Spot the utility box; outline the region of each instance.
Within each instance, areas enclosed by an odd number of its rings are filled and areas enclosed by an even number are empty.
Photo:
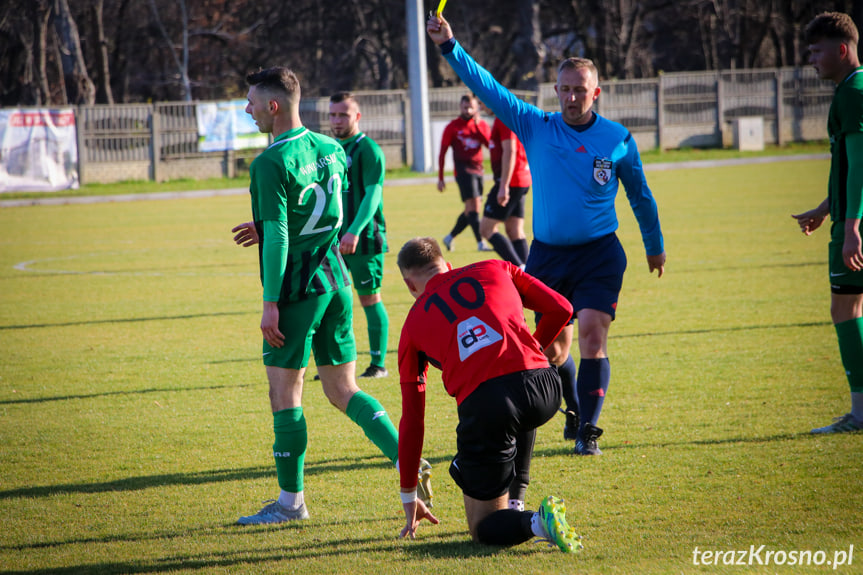
[[[734,123],[734,145],[735,149],[743,151],[760,151],[764,150],[764,122],[763,117],[738,117]]]

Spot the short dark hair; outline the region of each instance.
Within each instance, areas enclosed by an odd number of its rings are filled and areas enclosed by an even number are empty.
[[[246,82],[251,86],[255,86],[261,89],[284,94],[291,99],[299,98],[300,92],[300,84],[298,78],[290,68],[276,66],[250,73],[246,77]]]
[[[443,258],[442,252],[439,245],[435,239],[431,237],[418,237],[410,240],[403,245],[398,254],[397,259],[397,265],[402,272],[423,269],[438,260]]]
[[[339,103],[350,100],[356,102],[356,97],[352,92],[348,91],[338,91],[330,96],[330,103]]]
[[[561,62],[558,68],[558,76],[561,71],[568,69],[577,69],[588,68],[593,74],[598,81],[598,71],[595,64],[590,58],[570,57]]]
[[[824,12],[817,15],[806,27],[804,33],[804,37],[807,44],[814,44],[822,40],[839,40],[855,46],[857,45],[859,38],[858,30],[851,17],[847,14],[839,12]]]
[[[478,99],[476,95],[472,93],[467,93],[463,95],[462,96],[460,102],[464,102],[477,101],[478,103]]]

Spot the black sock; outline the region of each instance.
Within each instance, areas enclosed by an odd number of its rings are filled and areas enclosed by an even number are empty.
[[[458,217],[455,225],[449,235],[454,238],[459,234],[467,227],[469,222],[466,215],[463,211]]]
[[[510,546],[519,544],[529,540],[534,537],[531,526],[533,511],[518,511],[510,509],[494,511],[480,522],[477,528],[477,538],[481,543],[492,545]]]
[[[579,414],[579,398],[577,393],[576,374],[576,367],[573,358],[569,355],[566,361],[558,367],[558,372],[560,376],[562,385],[562,393],[566,410],[574,413]]]
[[[505,236],[498,232],[495,232],[489,239],[489,241],[501,258],[517,266],[521,266],[524,262],[519,257],[515,250],[513,245]]]
[[[477,242],[478,243],[482,241],[482,237],[479,231],[479,213],[475,212],[468,212],[467,217],[470,227],[471,227]]]
[[[514,462],[515,468],[515,476],[510,485],[509,494],[509,499],[514,500],[524,501],[527,487],[530,481],[530,467],[536,435],[536,428],[529,431],[520,433],[516,437],[516,454]]]
[[[528,243],[525,237],[520,239],[512,240],[511,242],[514,249],[516,253],[519,257],[523,263],[526,263],[528,258],[529,252]]]

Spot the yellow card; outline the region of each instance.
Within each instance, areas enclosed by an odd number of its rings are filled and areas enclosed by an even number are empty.
[[[445,6],[447,2],[447,0],[440,0],[440,2],[438,6],[436,11],[436,15],[439,16],[441,15]]]

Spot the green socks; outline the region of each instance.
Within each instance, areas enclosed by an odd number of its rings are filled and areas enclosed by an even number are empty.
[[[304,463],[308,440],[306,421],[301,407],[279,410],[273,414],[275,440],[273,446],[273,451],[279,487],[285,492],[296,493],[303,493]],[[397,432],[385,410],[377,400],[363,391],[357,391],[349,402],[346,411],[350,419],[360,426],[368,438],[395,464],[398,457],[398,437]]]
[[[302,407],[297,407],[278,411],[273,414],[275,439],[273,449],[279,487],[284,491],[294,493],[303,492],[303,477],[304,461],[307,445],[307,428]]]
[[[382,302],[378,302],[374,304],[363,308],[367,321],[371,360],[372,365],[383,368],[387,349],[389,320],[386,310]]]
[[[857,318],[836,324],[835,327],[838,338],[841,359],[845,369],[851,392],[856,393],[863,392],[863,318]]]
[[[358,391],[350,399],[345,412],[349,418],[363,429],[365,434],[381,451],[384,455],[394,463],[398,460],[398,436],[397,431],[383,407],[375,398],[362,391]]]

